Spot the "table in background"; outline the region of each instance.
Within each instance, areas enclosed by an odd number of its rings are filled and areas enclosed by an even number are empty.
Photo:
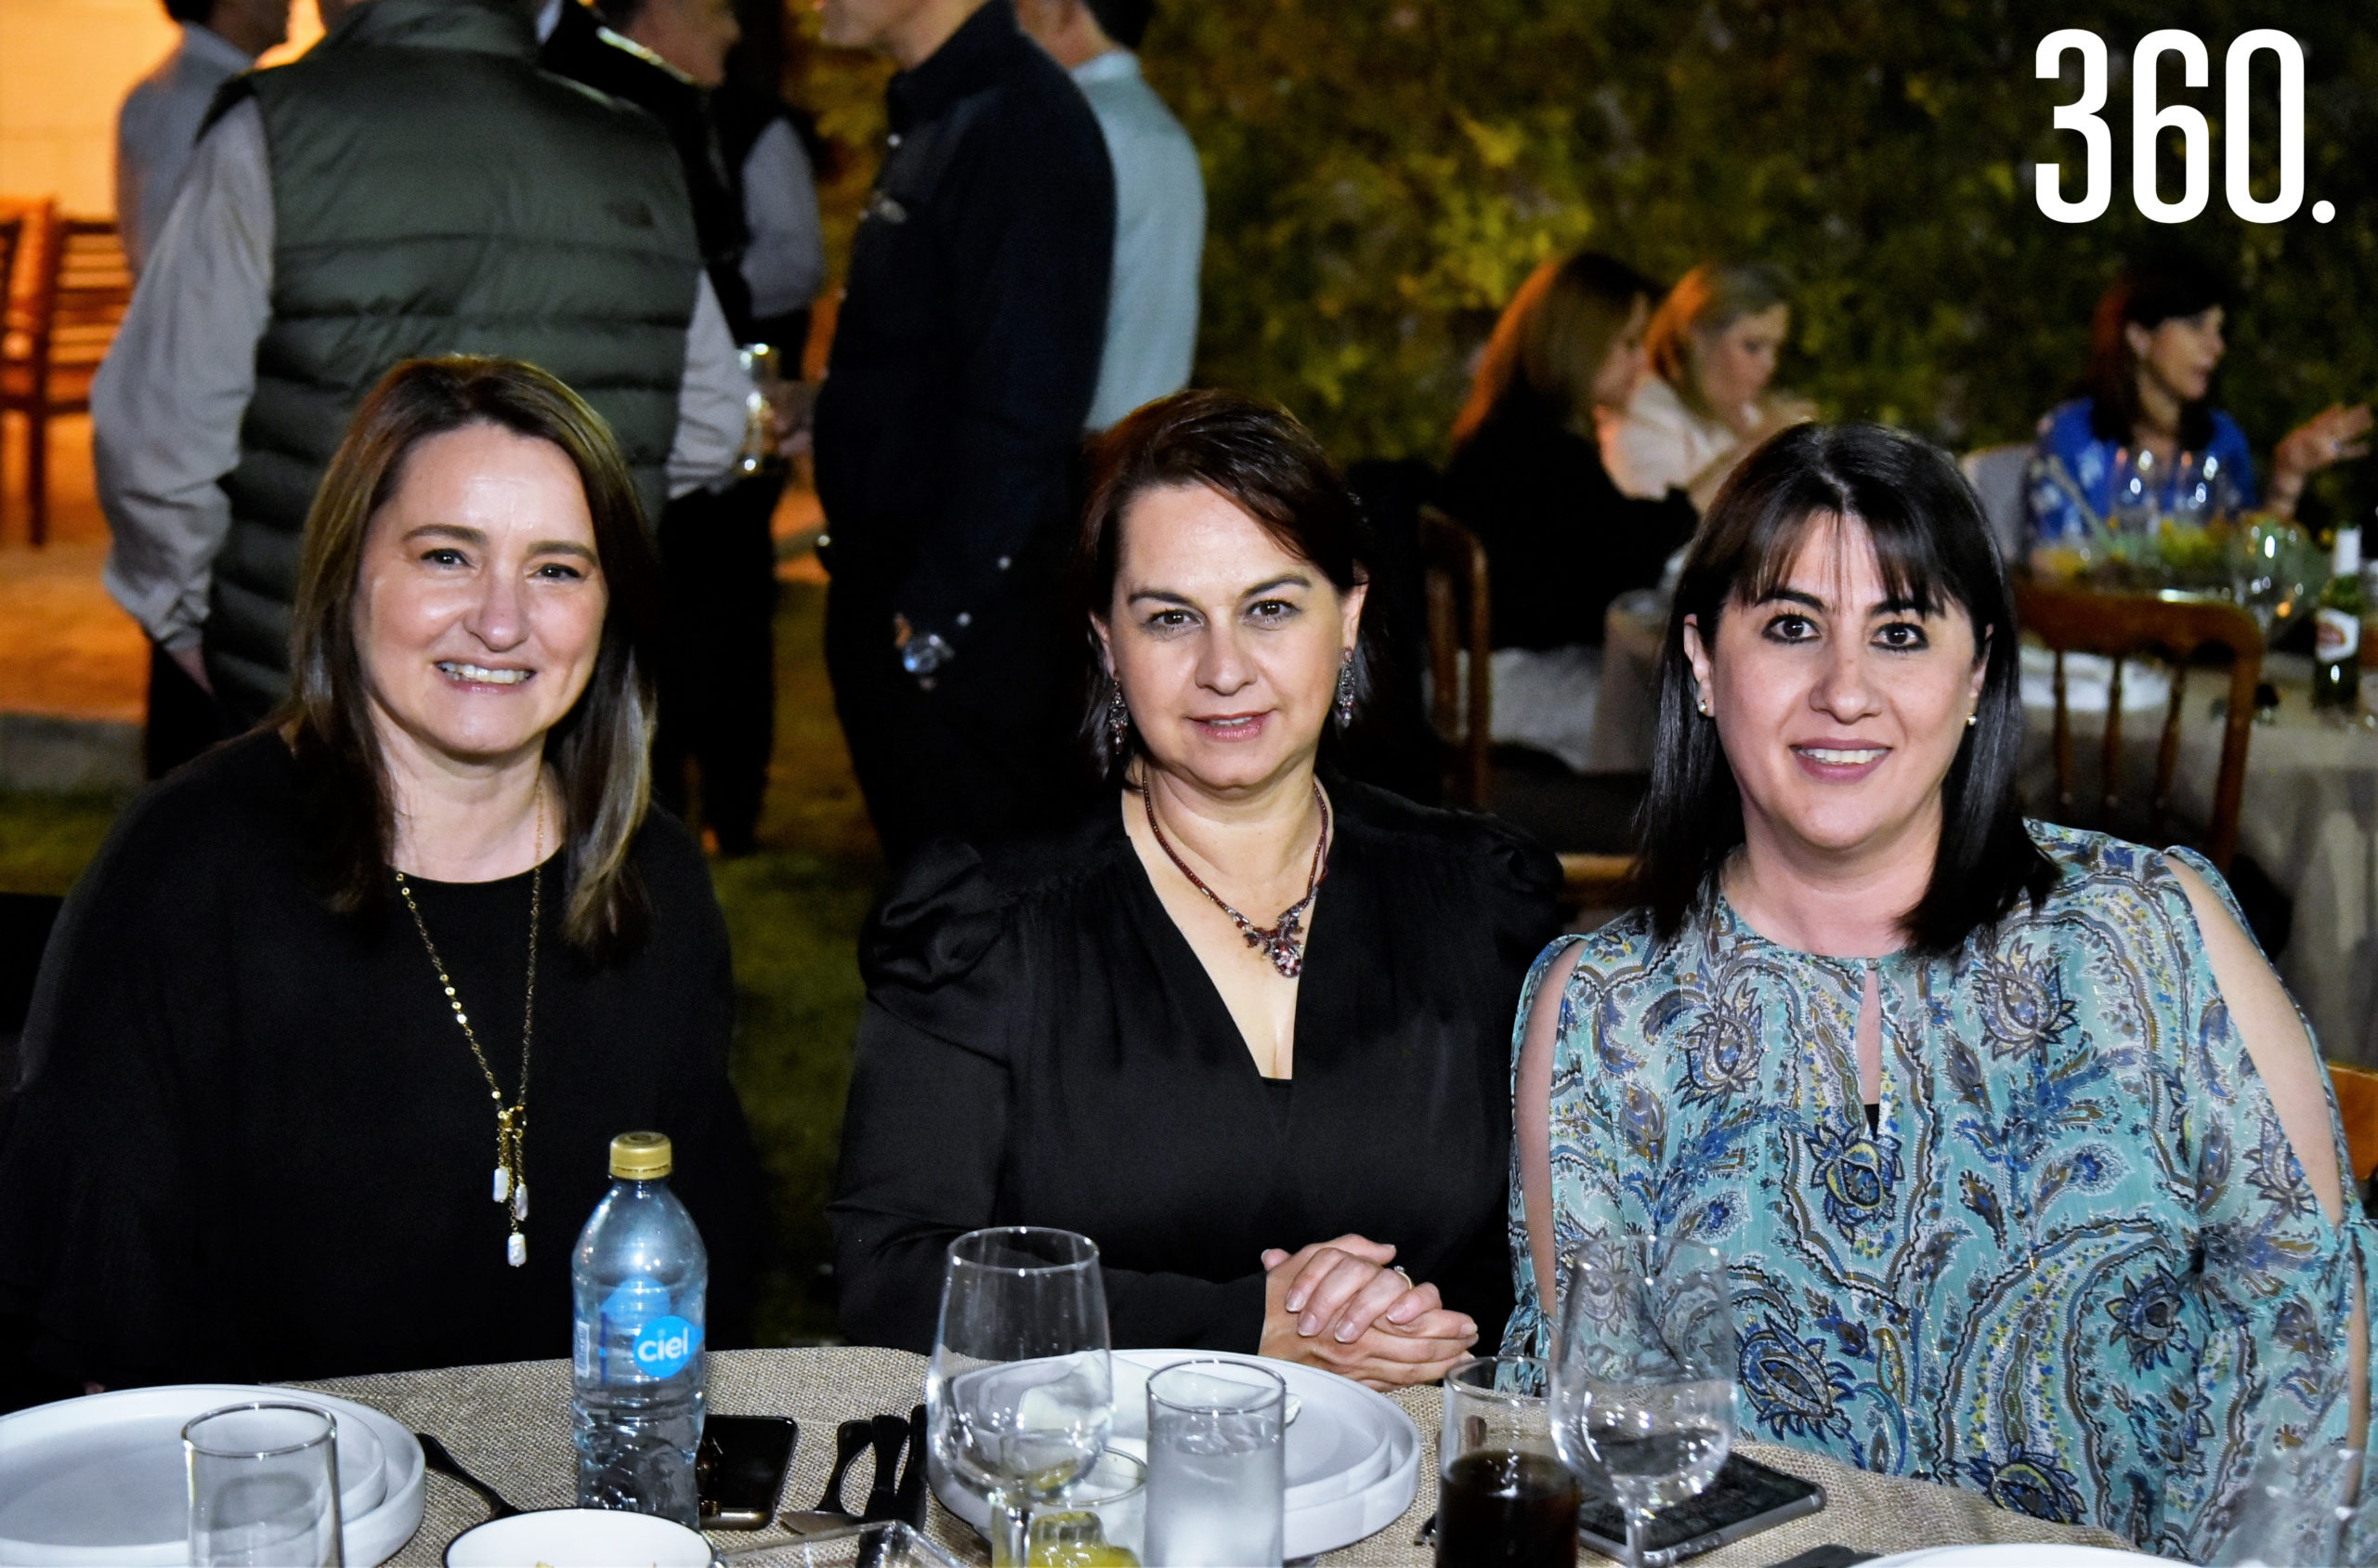
[[[441,1439],[458,1460],[519,1508],[568,1506],[575,1484],[568,1423],[568,1364],[556,1360],[346,1379],[304,1385],[360,1402]],[[1749,1455],[1823,1484],[1831,1500],[1827,1509],[1697,1560],[1717,1568],[1773,1562],[1828,1541],[1878,1552],[1979,1542],[2123,1543],[2104,1532],[2055,1525],[1997,1509],[1975,1493],[1861,1472],[1822,1457],[1763,1444],[1749,1444]],[[853,1347],[731,1352],[709,1357],[710,1408],[716,1413],[790,1416],[801,1424],[801,1439],[783,1507],[811,1507],[824,1490],[839,1421],[887,1411],[905,1415],[922,1396],[925,1358],[899,1351]],[[1410,1509],[1389,1528],[1318,1561],[1331,1565],[1420,1568],[1432,1560],[1414,1536],[1435,1508],[1435,1456],[1441,1396],[1432,1385],[1395,1396],[1423,1434],[1419,1490]],[[484,1505],[461,1484],[433,1471],[428,1477],[423,1527],[392,1561],[403,1565],[437,1565],[450,1538],[485,1517]],[[978,1537],[934,1501],[929,1533],[973,1562],[987,1561]],[[722,1550],[789,1538],[773,1529],[713,1535]],[[864,1496],[863,1482],[847,1495]]]
[[[2378,1066],[2378,725],[2318,714],[2309,705],[2311,661],[2304,655],[2279,653],[2267,657],[2264,676],[2280,695],[2277,712],[2252,728],[2241,803],[2239,845],[2293,902],[2292,934],[2276,965],[2317,1033],[2323,1054],[2342,1062]],[[2173,794],[2174,813],[2181,823],[2207,821],[2219,758],[2227,678],[2219,671],[2197,671],[2188,684]],[[2147,800],[2165,713],[2166,687],[2161,672],[2126,665],[2123,735],[2124,801]],[[2052,708],[2044,679],[2027,679],[2022,783],[2027,800],[2036,807],[2053,802]],[[2084,824],[2092,820],[2089,791],[2097,789],[2104,701],[2100,683],[2093,706],[2071,702],[2076,793]],[[2364,677],[2364,708],[2378,704],[2378,677]],[[2027,649],[2027,661],[2040,663],[2037,650]]]

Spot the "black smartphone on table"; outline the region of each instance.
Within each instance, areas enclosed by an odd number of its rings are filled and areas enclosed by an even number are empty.
[[[705,1529],[762,1529],[772,1522],[797,1444],[798,1425],[789,1418],[712,1415],[707,1417],[696,1465],[700,1522]]]
[[[1710,1485],[1698,1495],[1660,1512],[1644,1535],[1644,1568],[1664,1568],[1794,1519],[1822,1510],[1826,1499],[1822,1486],[1733,1453],[1730,1455]],[[1579,1541],[1617,1561],[1625,1561],[1626,1524],[1615,1503],[1588,1496],[1579,1510]]]

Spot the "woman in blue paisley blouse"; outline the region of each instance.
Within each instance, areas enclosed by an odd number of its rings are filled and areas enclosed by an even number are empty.
[[[2376,1235],[2344,1202],[2340,1132],[2309,1034],[2206,861],[2022,819],[2013,782],[2022,724],[2011,598],[1973,497],[1939,452],[1874,426],[1799,426],[1744,462],[1692,544],[1671,621],[1635,910],[1588,936],[1562,938],[1538,959],[1518,1013],[1512,1230],[1519,1299],[1509,1346],[1542,1352],[1556,1277],[1581,1253],[1630,1230],[1697,1236],[1728,1256],[1742,1340],[1742,1413],[1747,1433],[1879,1470],[1979,1489],[2024,1512],[2109,1527],[2160,1553],[2202,1557],[2266,1439],[2338,1440],[2362,1430],[2369,1389],[2358,1261]]]

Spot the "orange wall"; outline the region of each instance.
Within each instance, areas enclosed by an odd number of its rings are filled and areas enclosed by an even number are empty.
[[[57,197],[67,211],[80,215],[107,215],[112,212],[112,153],[114,115],[124,94],[173,47],[177,33],[159,0],[0,0],[0,197]],[[294,0],[291,44],[268,59],[299,51],[321,31],[311,0]]]

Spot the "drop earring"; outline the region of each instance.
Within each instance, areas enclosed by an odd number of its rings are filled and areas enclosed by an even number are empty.
[[[1130,720],[1130,712],[1118,683],[1113,686],[1107,709],[1106,721],[1110,738],[1111,764],[1120,765],[1126,761]]]
[[[1352,667],[1354,655],[1351,648],[1343,651],[1336,686],[1335,703],[1336,725],[1342,732],[1352,724],[1355,704],[1354,678]]]

